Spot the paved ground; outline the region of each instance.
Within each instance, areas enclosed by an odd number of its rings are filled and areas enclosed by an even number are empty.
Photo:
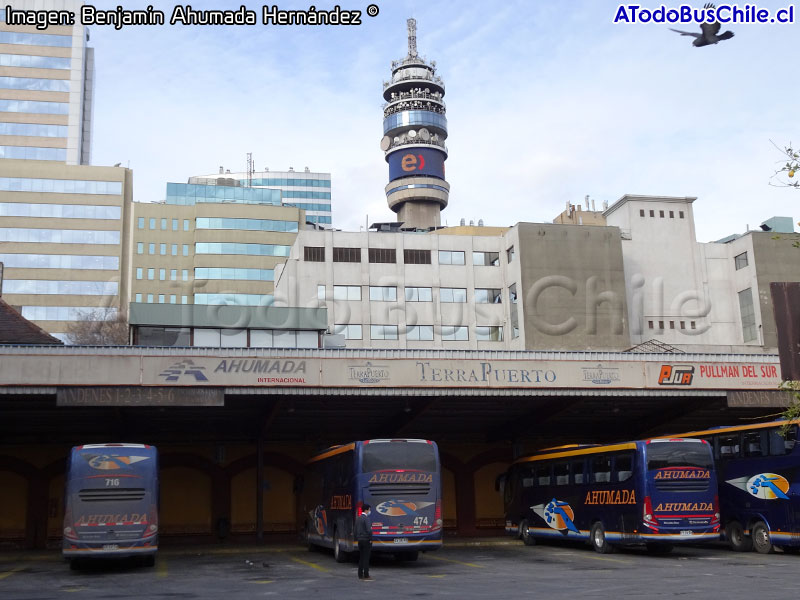
[[[732,599],[753,597],[788,598],[796,595],[794,583],[800,557],[782,554],[735,553],[722,546],[681,548],[666,556],[651,556],[643,549],[624,550],[610,555],[599,555],[586,546],[551,544],[525,547],[521,543],[504,539],[448,541],[442,550],[422,555],[416,563],[377,557],[371,569],[375,581],[358,582],[355,562],[337,564],[329,551],[309,551],[299,546],[174,548],[162,550],[153,569],[118,561],[72,572],[55,552],[0,554],[0,600],[41,600],[59,598],[149,599],[214,598],[233,600],[270,596],[311,600],[346,597],[399,598],[453,597],[458,599],[517,598],[668,598],[679,596]]]

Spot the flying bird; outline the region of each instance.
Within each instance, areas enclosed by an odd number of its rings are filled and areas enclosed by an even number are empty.
[[[734,37],[734,33],[729,30],[719,34],[721,25],[717,20],[713,23],[702,22],[700,26],[702,33],[686,32],[670,28],[670,30],[677,32],[684,36],[690,36],[695,38],[692,45],[699,47],[715,44],[722,40],[726,40]],[[714,4],[708,3],[703,7],[706,9],[714,9]]]

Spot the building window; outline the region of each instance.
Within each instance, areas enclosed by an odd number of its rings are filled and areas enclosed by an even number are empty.
[[[338,300],[361,301],[361,286],[348,286],[334,285],[334,300]]]
[[[685,321],[680,321],[680,329],[683,330],[685,329]]]
[[[153,303],[154,299],[154,295],[152,293],[148,293],[150,294],[147,294],[147,303]]]
[[[172,219],[172,231],[178,231],[178,227],[179,221],[178,219]],[[176,302],[171,302],[174,303]]]
[[[171,247],[171,252],[172,256],[177,256],[178,254],[178,244],[172,244]]]
[[[393,264],[396,263],[396,250],[393,248],[368,248],[368,258],[370,263],[389,263]]]
[[[739,305],[742,325],[743,341],[746,343],[757,340],[757,331],[753,297],[751,288],[746,289],[738,292]]]
[[[143,217],[138,217],[138,229],[144,229],[145,227],[145,218]]]
[[[334,326],[334,334],[343,334],[346,340],[362,340],[362,325],[358,324],[338,324]]]
[[[494,304],[498,304],[502,302],[501,291],[500,289],[479,289],[475,289],[475,303],[478,304],[489,303]]]
[[[154,230],[152,229],[156,229],[156,219],[154,218],[149,218],[149,229]]]
[[[150,255],[154,255],[155,253],[155,243],[149,243],[148,248],[148,252]]]
[[[137,242],[137,254],[143,254],[144,250],[144,243],[142,242]]]
[[[468,332],[468,327],[464,326],[441,326],[442,341],[465,341],[469,339]]]
[[[159,294],[158,297],[158,301],[160,304],[164,304],[166,300],[166,298],[164,294]]]
[[[404,249],[404,264],[431,264],[431,254],[430,250],[426,250]]]
[[[513,262],[515,255],[515,251],[513,246],[507,249],[507,262],[509,263]]]
[[[177,300],[176,295],[172,294],[170,296],[170,304],[176,304],[177,302]]]
[[[416,341],[432,341],[434,338],[432,325],[418,325],[414,326],[407,326],[406,335],[407,340]]]
[[[660,210],[659,212],[659,216],[660,218],[664,218],[665,216],[665,214],[663,210]]]
[[[135,302],[140,303],[142,302],[142,295],[141,293],[137,293],[135,296]]]
[[[370,325],[370,338],[374,340],[398,340],[398,329],[397,325]]]
[[[515,304],[517,303],[517,297],[516,284],[512,284],[508,289],[509,289],[509,297],[510,303]]]
[[[182,272],[182,280],[184,281],[188,281],[189,279],[189,273],[188,269],[183,269]]]
[[[654,210],[649,210],[649,215],[651,218],[655,217],[655,215]]]
[[[466,303],[467,299],[466,289],[462,288],[440,288],[440,302],[445,303]]]
[[[166,280],[166,269],[164,268],[160,268],[159,271],[159,280],[164,281]]]
[[[674,321],[670,321],[669,324],[670,329],[675,329],[675,323]]]
[[[432,289],[429,287],[405,287],[405,298],[407,302],[432,302]]]
[[[324,285],[318,285],[317,288],[317,299],[321,301],[325,301],[326,299],[326,286]]]
[[[338,262],[361,263],[361,248],[345,247],[333,247],[333,262]]]
[[[644,209],[640,209],[639,212],[640,217],[645,217],[645,211]]]
[[[649,329],[654,329],[654,321],[652,320],[648,320],[648,325]]]
[[[165,255],[167,254],[167,244],[165,243],[160,243],[160,255],[164,256]]]
[[[184,257],[188,257],[189,255],[189,247],[187,244],[183,244],[185,245],[182,245],[182,253]]]
[[[325,247],[313,247],[305,246],[304,249],[304,260],[308,262],[325,262]]]
[[[154,280],[155,276],[155,269],[153,268],[148,268],[148,280]]]
[[[683,211],[679,211],[679,218],[683,219],[684,217],[684,213]]]
[[[669,218],[673,218],[674,220],[674,211],[669,211]]]
[[[371,301],[393,302],[397,300],[397,288],[393,286],[370,286],[369,291],[369,296]]]
[[[140,268],[140,267],[136,269],[136,279],[139,280],[143,279],[143,268]]]
[[[173,281],[177,281],[177,269],[171,269],[170,272],[170,280]]]
[[[188,296],[186,295],[182,295],[181,298],[181,304],[187,304],[188,302]]]
[[[465,253],[462,251],[447,251],[439,250],[439,264],[450,265],[465,265]]]
[[[748,266],[748,259],[747,252],[744,252],[734,257],[735,270],[739,270]]]
[[[476,251],[472,253],[473,259],[473,265],[478,266],[499,266],[499,252],[488,252]]]
[[[166,218],[161,218],[161,230],[167,230],[167,225],[168,219]]]
[[[476,326],[475,330],[476,340],[479,341],[491,341],[496,342],[503,341],[503,330],[502,326]]]
[[[663,320],[659,320],[659,330],[664,330],[664,322]]]
[[[696,329],[696,323],[695,321],[691,321],[690,323],[690,327],[692,330]]]
[[[184,219],[183,222],[183,230],[188,232],[189,230],[190,232],[190,220],[186,219]]]

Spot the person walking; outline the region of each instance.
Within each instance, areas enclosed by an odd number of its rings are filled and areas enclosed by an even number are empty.
[[[368,581],[372,580],[369,574],[369,565],[371,549],[372,531],[371,521],[369,517],[371,510],[370,504],[363,504],[359,515],[356,520],[355,531],[355,536],[358,543],[359,555],[359,559],[358,576],[359,580]]]

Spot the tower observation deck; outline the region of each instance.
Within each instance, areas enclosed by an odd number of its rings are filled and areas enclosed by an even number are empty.
[[[428,62],[416,53],[416,19],[408,19],[408,55],[403,59],[392,62],[392,80],[383,83],[384,111],[383,129],[384,135],[380,144],[389,167],[389,183],[385,188],[388,204],[406,229],[428,229],[441,226],[440,212],[448,204],[449,186],[445,179],[444,162],[447,157],[446,139],[448,135],[445,104],[443,98],[445,91],[444,82],[436,73],[436,61]]]

